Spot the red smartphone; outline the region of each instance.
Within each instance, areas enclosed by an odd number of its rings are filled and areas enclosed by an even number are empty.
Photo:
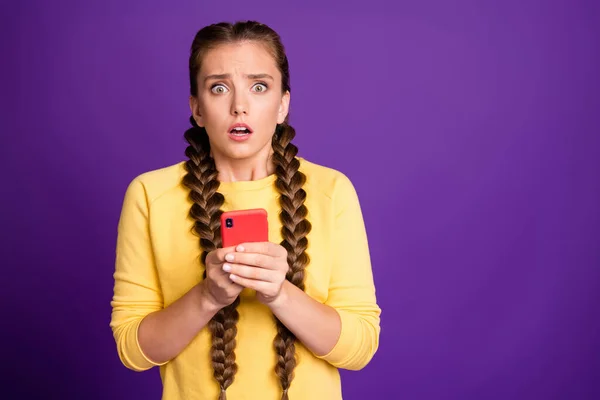
[[[267,210],[259,208],[257,209],[236,210],[222,213],[221,218],[221,234],[223,247],[228,247],[235,246],[241,243],[248,242],[264,242],[268,241],[268,227]]]

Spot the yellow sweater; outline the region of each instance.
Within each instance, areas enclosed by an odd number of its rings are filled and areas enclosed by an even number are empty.
[[[310,262],[306,269],[305,290],[309,296],[338,310],[342,323],[341,334],[333,350],[325,356],[317,357],[299,342],[296,347],[298,362],[289,392],[290,400],[334,400],[342,398],[339,368],[354,370],[361,369],[369,362],[378,348],[380,328],[380,309],[377,305],[365,228],[357,194],[350,180],[340,172],[301,159],[301,170],[307,177],[306,183],[308,218],[313,227],[308,237]],[[125,366],[136,371],[143,371],[157,365],[142,353],[137,338],[137,328],[145,315],[168,306],[183,295],[201,280],[203,271],[198,258],[200,252],[198,238],[191,232],[192,220],[187,216],[191,204],[180,178],[186,173],[182,163],[142,174],[132,181],[126,192],[118,228],[115,279],[111,324],[119,356]],[[272,314],[268,307],[257,301],[250,290],[245,289],[240,297],[236,359],[239,369],[234,382],[227,390],[229,400],[280,400],[281,390],[274,369],[276,358],[273,343],[276,332]],[[210,334],[205,327],[178,356],[160,366],[163,389],[163,400],[217,400],[219,388],[213,377],[210,359]],[[269,240],[278,243],[282,240],[280,232],[278,194],[274,186],[275,175],[260,180],[222,183],[219,190],[226,198],[223,210],[266,208],[269,216]]]

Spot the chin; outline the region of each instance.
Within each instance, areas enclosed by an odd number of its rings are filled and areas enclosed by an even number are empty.
[[[257,149],[252,146],[243,146],[237,145],[235,146],[229,146],[223,150],[222,154],[228,158],[236,160],[241,160],[251,158],[259,153],[261,149]]]
[[[223,143],[223,146],[219,146],[219,153],[228,158],[235,160],[241,160],[253,158],[258,155],[262,153],[268,154],[270,152],[265,147],[270,147],[271,143],[270,141],[266,141],[263,145],[260,144],[255,141],[250,140],[243,143],[236,143],[232,142],[228,143]]]

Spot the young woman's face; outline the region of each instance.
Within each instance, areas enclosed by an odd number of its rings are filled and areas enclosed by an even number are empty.
[[[281,76],[274,59],[262,44],[249,42],[219,46],[207,52],[201,61],[201,68],[198,78],[198,95],[190,97],[190,105],[194,118],[199,126],[205,127],[211,144],[212,151],[223,157],[234,159],[248,159],[262,154],[269,155],[271,142],[277,124],[284,122],[288,112],[290,92],[282,93]],[[236,125],[247,128],[247,130],[235,129]]]

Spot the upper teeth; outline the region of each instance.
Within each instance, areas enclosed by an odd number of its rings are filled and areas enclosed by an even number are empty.
[[[241,131],[247,130],[247,128],[243,127],[237,127],[235,128],[234,129],[234,130]]]

